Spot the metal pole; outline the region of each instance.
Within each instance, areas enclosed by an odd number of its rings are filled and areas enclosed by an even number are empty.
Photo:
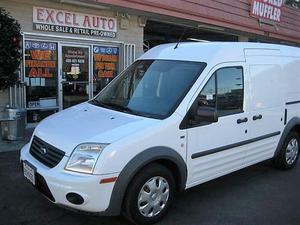
[[[11,108],[12,104],[12,86],[10,86],[9,89],[9,105]]]
[[[23,82],[21,87],[22,99],[22,108],[25,108],[25,105],[24,102],[25,104],[24,99],[24,82]]]
[[[16,107],[17,99],[17,85],[14,85],[14,102],[13,107]]]
[[[21,84],[18,84],[18,108],[21,108]]]
[[[23,107],[26,108],[26,86],[24,82],[23,85]]]

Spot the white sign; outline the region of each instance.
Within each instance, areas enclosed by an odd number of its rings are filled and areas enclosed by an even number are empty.
[[[95,36],[115,38],[117,30],[117,18],[112,18],[100,16],[85,14],[74,12],[62,10],[40,7],[33,7],[33,29],[36,30],[54,32],[66,33],[86,35]]]
[[[283,4],[283,0],[251,0],[251,16],[262,19],[270,20],[276,22],[281,22],[281,15]]]

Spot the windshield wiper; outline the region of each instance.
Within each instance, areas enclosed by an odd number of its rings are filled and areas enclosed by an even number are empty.
[[[107,108],[107,106],[100,101],[96,99],[93,99],[89,101],[91,103],[95,105]]]
[[[115,109],[118,109],[124,112],[129,112],[134,113],[134,111],[128,107],[127,106],[123,106],[115,103],[109,102],[102,102],[103,105],[108,106]]]
[[[130,114],[140,115],[139,113],[126,106],[123,106],[115,103],[109,102],[103,102],[96,99],[92,99],[91,101],[90,99],[90,103],[101,107],[112,109],[114,109],[118,111],[127,112],[132,113]]]

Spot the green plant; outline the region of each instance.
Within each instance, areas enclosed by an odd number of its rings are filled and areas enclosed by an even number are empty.
[[[4,8],[0,8],[0,89],[4,89],[11,85],[15,84],[19,78],[16,72],[20,65],[21,59],[21,40],[20,25],[17,20],[12,17]]]
[[[300,9],[300,0],[286,0],[285,3],[287,5],[291,6],[295,8]]]

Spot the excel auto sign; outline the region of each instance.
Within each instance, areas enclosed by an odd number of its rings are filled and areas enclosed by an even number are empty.
[[[251,13],[250,11],[251,16],[262,19],[264,19],[279,23],[281,20],[282,8],[284,0],[250,0],[251,2]]]
[[[111,18],[95,15],[84,14],[80,13],[48,8],[40,7],[33,7],[33,30],[64,33],[74,34],[94,36],[114,38],[116,37],[117,29],[117,22],[116,18]]]

